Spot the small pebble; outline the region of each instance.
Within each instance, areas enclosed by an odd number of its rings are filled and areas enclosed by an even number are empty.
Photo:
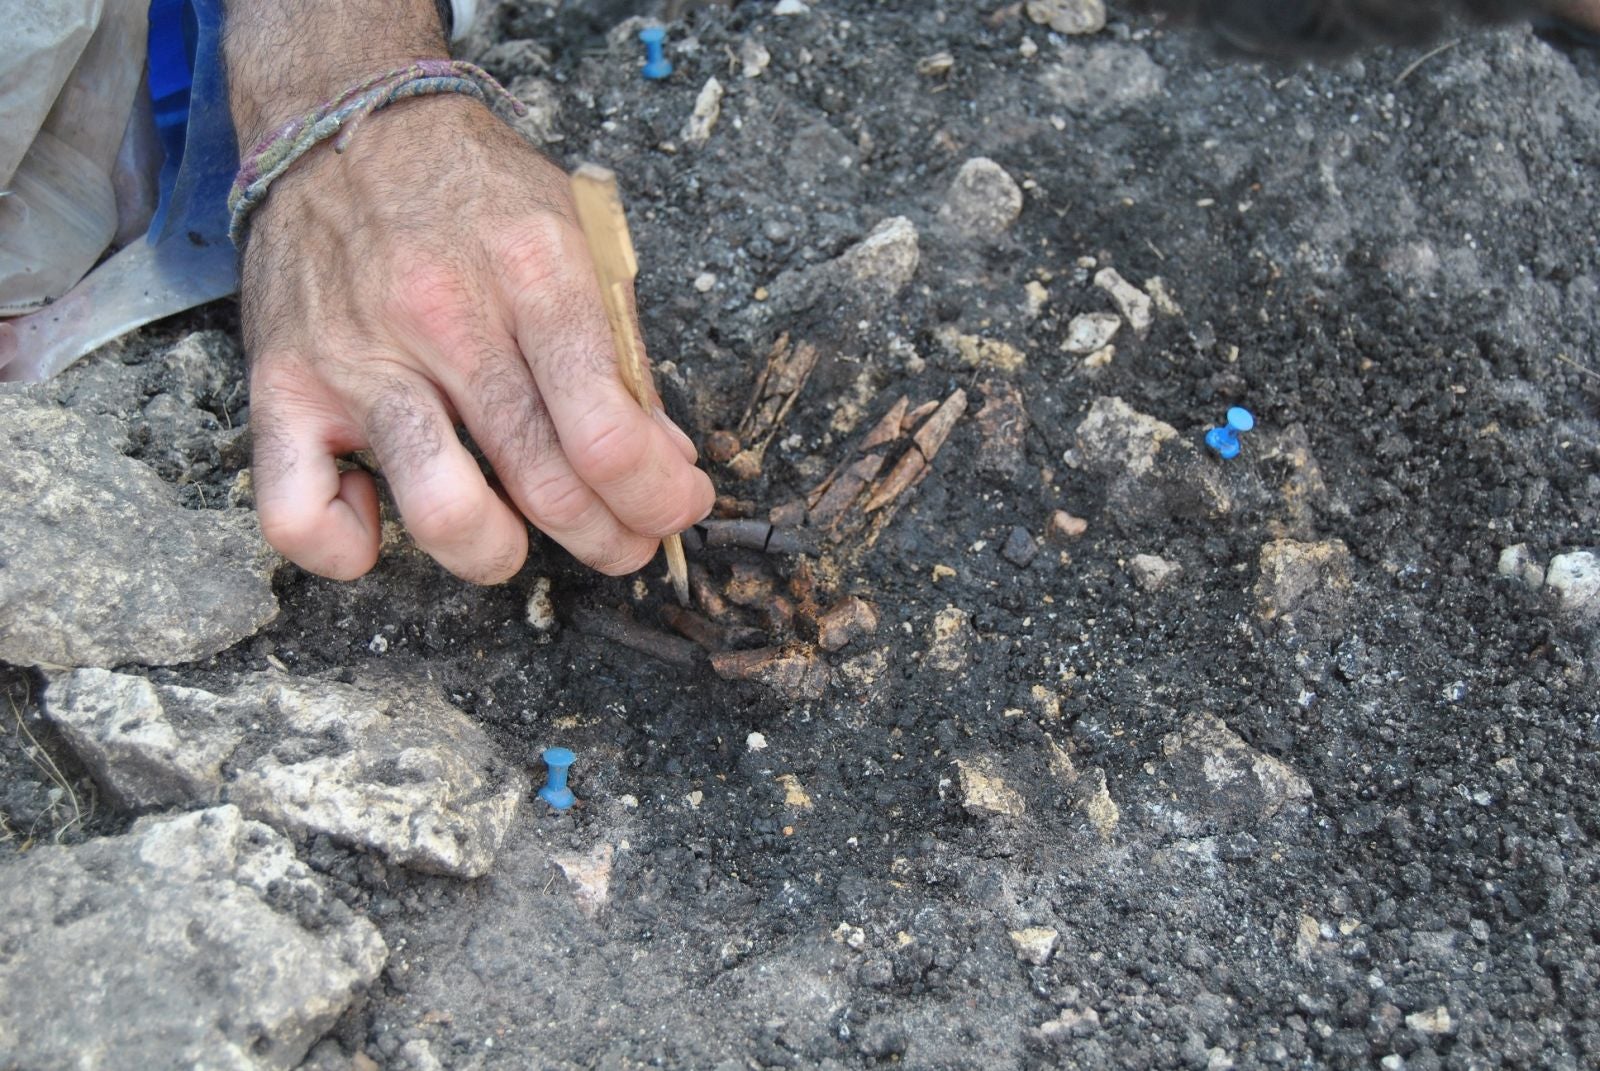
[[[1030,533],[1023,527],[1017,526],[1012,529],[1000,553],[1009,561],[1021,568],[1026,568],[1038,553],[1038,544]]]
[[[1073,539],[1079,538],[1087,532],[1088,523],[1085,519],[1075,516],[1064,510],[1055,510],[1052,515],[1050,525],[1050,533],[1058,538]]]
[[[751,752],[758,752],[764,750],[768,747],[768,742],[763,733],[753,731],[747,735],[746,742],[747,750]]]
[[[708,272],[702,272],[693,280],[693,286],[696,291],[703,294],[711,291],[715,286],[717,281],[717,277],[714,273]]]
[[[539,577],[534,580],[526,607],[526,621],[537,632],[548,633],[555,629],[558,622],[551,598],[551,580],[547,577]]]
[[[1143,590],[1149,592],[1159,591],[1168,585],[1174,577],[1181,572],[1181,566],[1176,563],[1155,555],[1141,554],[1133,557],[1129,563],[1129,572],[1138,586]]]

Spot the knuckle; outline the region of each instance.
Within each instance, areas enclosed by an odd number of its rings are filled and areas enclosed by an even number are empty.
[[[632,413],[615,412],[592,416],[580,422],[566,450],[576,470],[591,482],[606,485],[617,483],[640,471],[645,461],[650,441],[649,436],[641,432],[637,420],[631,420]]]
[[[259,519],[262,536],[272,548],[298,564],[304,564],[303,560],[318,544],[318,533],[315,518],[301,511],[272,506],[263,502],[260,508]]]
[[[461,325],[471,321],[473,305],[471,291],[462,274],[448,266],[434,263],[422,263],[405,268],[397,276],[384,310],[391,320],[411,325],[429,338],[448,337]]]
[[[575,227],[570,221],[552,212],[536,212],[523,219],[507,237],[500,258],[507,276],[520,294],[543,293],[552,285],[567,279],[577,253],[574,238]]]
[[[562,531],[581,528],[593,506],[592,492],[572,471],[562,471],[536,478],[528,489],[526,498],[533,520],[538,524]]]
[[[407,522],[413,534],[423,546],[453,543],[484,525],[488,519],[484,501],[481,497],[454,493],[446,493],[427,497],[416,504]]]

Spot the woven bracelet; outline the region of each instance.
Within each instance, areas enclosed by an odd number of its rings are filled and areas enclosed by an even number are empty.
[[[520,117],[527,109],[482,68],[464,61],[424,59],[357,83],[313,111],[297,117],[261,137],[244,156],[227,200],[230,216],[229,237],[236,246],[242,246],[251,212],[264,200],[272,183],[319,143],[334,138],[333,150],[341,154],[361,123],[374,112],[397,101],[413,97],[446,93],[462,93],[489,104],[499,101]]]

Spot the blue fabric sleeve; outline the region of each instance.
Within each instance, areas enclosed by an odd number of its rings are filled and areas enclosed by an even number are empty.
[[[159,203],[147,235],[152,245],[175,235],[183,235],[192,243],[228,242],[226,197],[238,165],[236,140],[228,104],[221,52],[222,0],[152,0],[149,24],[149,81],[159,133],[166,156],[161,178]]]

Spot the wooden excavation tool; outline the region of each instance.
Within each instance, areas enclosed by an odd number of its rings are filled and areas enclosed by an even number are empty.
[[[643,361],[641,341],[630,308],[628,291],[639,269],[613,171],[593,164],[584,164],[573,173],[572,184],[578,217],[599,279],[621,379],[648,414],[655,406],[651,386]],[[662,541],[670,577],[678,599],[684,606],[689,604],[688,570],[682,540],[678,534],[668,534]]]

